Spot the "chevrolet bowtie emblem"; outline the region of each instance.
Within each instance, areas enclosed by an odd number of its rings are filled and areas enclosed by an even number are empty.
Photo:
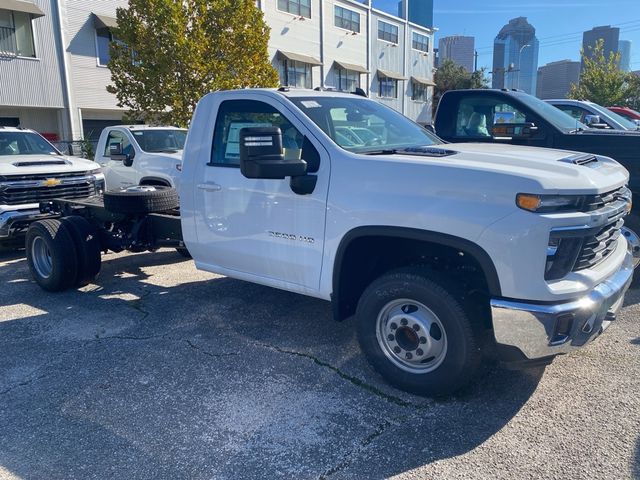
[[[42,184],[44,186],[50,187],[59,185],[61,184],[61,180],[54,178],[48,178],[50,179],[45,179]]]

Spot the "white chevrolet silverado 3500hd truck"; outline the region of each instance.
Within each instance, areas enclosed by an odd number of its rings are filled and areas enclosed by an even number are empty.
[[[620,229],[631,206],[627,171],[609,158],[563,151],[488,144],[445,144],[403,116],[378,103],[356,95],[328,92],[259,89],[210,93],[198,102],[184,150],[179,216],[175,191],[164,187],[139,187],[87,201],[56,200],[41,205],[43,211],[61,218],[34,223],[27,234],[27,257],[35,280],[46,290],[60,290],[92,280],[100,269],[100,250],[153,250],[162,246],[187,246],[200,269],[331,301],[335,318],[341,320],[355,314],[360,346],[374,368],[395,386],[418,394],[439,395],[457,391],[473,377],[484,349],[495,350],[502,360],[514,363],[540,363],[589,343],[614,321],[633,276],[632,256]],[[348,135],[347,129],[368,129],[356,137]]]
[[[83,198],[101,194],[104,188],[104,177],[98,165],[94,162],[78,158],[64,156],[42,136],[33,130],[9,127],[0,127],[0,245],[14,246],[24,241],[23,235],[30,223],[45,217],[39,209],[40,202],[57,198]]]

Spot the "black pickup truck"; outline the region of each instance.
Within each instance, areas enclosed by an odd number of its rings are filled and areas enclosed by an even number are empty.
[[[436,134],[441,138],[449,142],[488,142],[560,149],[583,152],[612,157],[627,168],[630,173],[630,188],[636,198],[640,198],[640,132],[616,130],[591,129],[555,107],[535,97],[520,91],[506,90],[477,89],[475,90],[457,90],[446,92],[441,99],[437,111],[434,125]],[[636,202],[632,214],[626,222],[633,231],[640,232],[640,202]]]

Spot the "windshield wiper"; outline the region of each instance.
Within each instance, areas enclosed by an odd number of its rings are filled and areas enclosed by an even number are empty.
[[[399,149],[383,149],[379,150],[374,150],[370,151],[356,152],[364,155],[393,155],[399,153]]]

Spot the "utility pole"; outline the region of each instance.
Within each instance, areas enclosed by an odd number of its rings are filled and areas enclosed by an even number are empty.
[[[478,58],[479,56],[477,50],[474,53],[474,71],[477,71],[478,69]]]

